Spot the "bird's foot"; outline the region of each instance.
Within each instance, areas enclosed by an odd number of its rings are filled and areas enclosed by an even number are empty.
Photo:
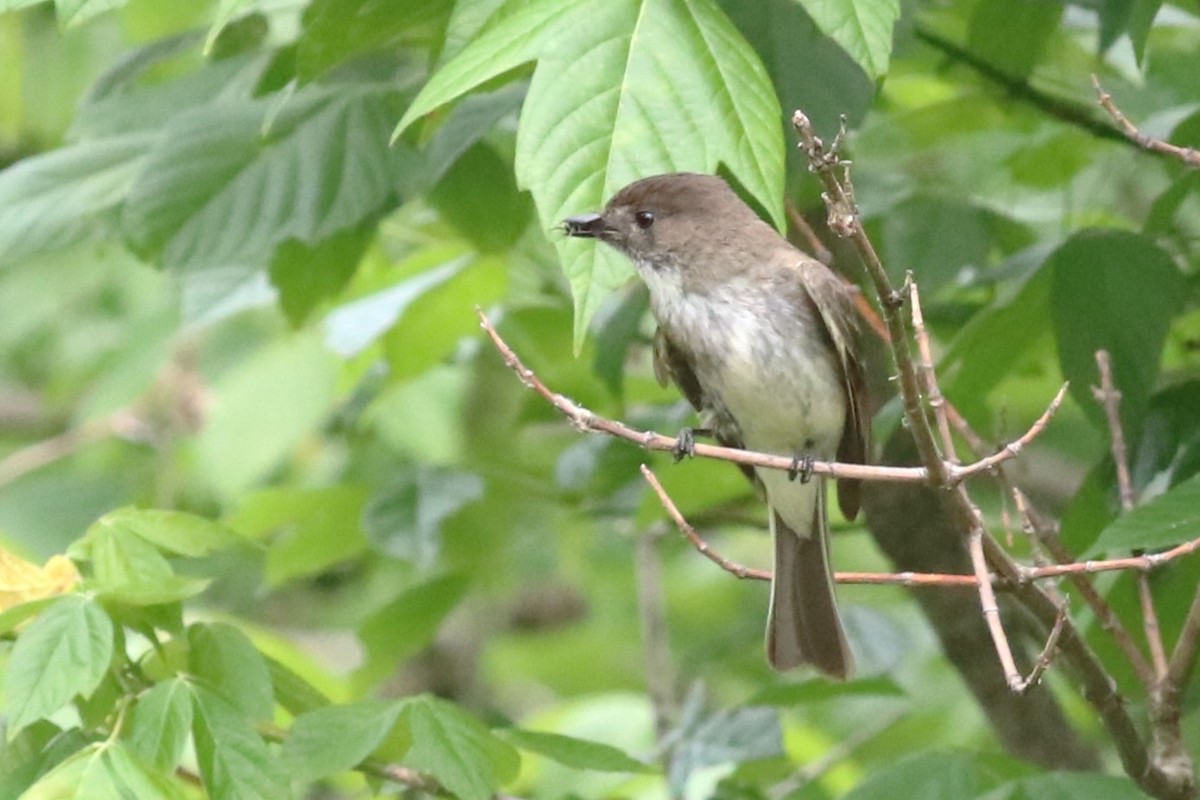
[[[695,428],[685,427],[680,430],[676,438],[676,443],[672,450],[673,460],[676,464],[685,457],[694,457],[695,453],[695,440],[697,436],[707,436],[711,435],[711,430],[704,428]]]
[[[798,454],[793,457],[792,463],[787,472],[789,479],[793,481],[799,479],[802,484],[807,484],[811,479],[813,475],[814,458],[809,454]]]

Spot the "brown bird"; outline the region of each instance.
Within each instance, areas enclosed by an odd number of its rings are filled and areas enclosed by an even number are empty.
[[[622,188],[601,211],[564,220],[567,235],[599,239],[629,257],[649,289],[651,308],[658,322],[654,352],[655,374],[663,384],[669,377],[702,415],[703,422],[723,445],[794,457],[793,471],[742,468],[767,496],[775,553],[766,645],[769,664],[781,671],[809,663],[831,677],[845,680],[852,672],[852,657],[837,610],[830,560],[824,478],[811,479],[802,467],[812,459],[866,463],[870,431],[862,364],[855,346],[857,323],[850,290],[829,269],[788,242],[753,212],[719,176],[676,172],[643,179]],[[838,483],[839,508],[851,519],[859,508],[859,482],[842,478]],[[686,450],[691,437],[686,430],[680,435]]]

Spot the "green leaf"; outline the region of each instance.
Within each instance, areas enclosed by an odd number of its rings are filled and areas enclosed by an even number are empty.
[[[367,539],[362,529],[361,518],[368,491],[359,486],[335,485],[319,489],[285,488],[270,489],[244,495],[237,513],[226,521],[249,536],[276,533],[267,553],[266,578],[268,585],[275,586],[287,581],[317,573],[355,557],[366,549]]]
[[[131,800],[185,800],[188,796],[182,787],[150,769],[134,754],[118,743],[97,743],[90,745],[56,767],[22,795],[23,800]]]
[[[1119,517],[1105,528],[1087,554],[1096,555],[1104,552],[1163,548],[1200,537],[1200,474],[1177,485],[1165,493]]]
[[[982,760],[966,753],[925,750],[906,756],[872,773],[853,790],[844,796],[844,800],[892,800],[897,797],[919,797],[923,800],[960,800],[974,797],[998,785],[1002,776]]]
[[[592,0],[536,0],[532,2],[510,0],[488,18],[483,31],[476,31],[464,47],[432,76],[398,122],[392,135],[393,142],[417,119],[509,70],[535,59],[544,47],[551,46],[561,30],[577,20],[575,13]]]
[[[193,718],[193,700],[190,687],[184,679],[176,677],[165,680],[140,697],[131,714],[125,735],[129,747],[148,762],[163,771],[172,771],[178,763],[189,735]]]
[[[308,81],[357,54],[395,44],[405,39],[419,38],[443,27],[453,5],[449,0],[406,0],[402,2],[381,2],[377,0],[316,0],[307,7],[303,16],[304,31],[299,40],[297,55],[297,71],[302,81]]]
[[[191,558],[197,558],[245,544],[246,540],[225,526],[206,518],[184,512],[162,509],[140,509],[128,506],[106,514],[90,527],[87,536],[92,537],[105,528],[128,532],[170,553]]]
[[[447,518],[483,496],[484,482],[480,477],[471,473],[436,467],[423,467],[403,471],[389,486],[373,497],[364,510],[363,524],[373,544],[380,550],[391,556],[408,560],[424,568],[432,566],[439,552],[441,525]]]
[[[57,711],[77,695],[88,696],[97,687],[109,667],[113,653],[113,625],[108,615],[90,598],[80,595],[71,595],[54,604],[22,631],[11,651],[4,675],[4,696],[7,700],[9,735],[14,735],[26,726]]]
[[[403,708],[399,703],[368,702],[323,708],[302,714],[295,719],[283,746],[282,757],[293,780],[308,783],[352,768],[366,759],[389,735]]]
[[[750,3],[739,0],[722,0],[722,7],[765,63],[784,110],[804,109],[820,136],[835,136],[843,114],[850,130],[858,127],[871,107],[876,93],[876,83],[843,47],[822,32],[797,0],[760,0]],[[799,148],[791,149],[788,174],[793,181],[808,171]]]
[[[1114,384],[1122,394],[1120,413],[1126,438],[1136,448],[1144,416],[1158,376],[1163,344],[1173,316],[1180,308],[1186,291],[1181,276],[1172,259],[1149,237],[1117,230],[1089,230],[1075,235],[1052,255],[1053,281],[1051,292],[1051,310],[1063,374],[1071,383],[1071,394],[1095,423],[1105,429],[1104,412],[1092,396],[1091,387],[1099,384],[1094,352],[1103,348],[1111,354]]]
[[[529,195],[519,190],[513,177],[511,165],[486,143],[478,142],[461,155],[429,193],[429,199],[440,215],[479,251],[485,253],[499,253],[512,248],[521,237],[532,216],[533,210]]]
[[[176,575],[169,563],[156,547],[127,528],[102,524],[103,519],[91,527],[84,543],[93,565],[93,579],[91,584],[103,597],[136,606],[146,606],[175,602],[197,594],[206,588],[208,580]]]
[[[1083,772],[1052,772],[1001,785],[991,792],[980,796],[978,800],[1144,800],[1146,797],[1129,778]]]
[[[1162,0],[1108,0],[1099,6],[1097,10],[1101,20],[1099,50],[1103,52],[1113,45],[1123,34],[1128,33],[1138,64],[1142,65],[1144,58],[1146,42],[1153,20],[1162,4]]]
[[[307,437],[311,436],[332,405],[337,379],[338,362],[313,335],[297,335],[268,345],[227,373],[213,386],[214,404],[206,425],[197,438],[198,454],[206,475],[218,490],[227,495],[236,494],[266,474]]]
[[[563,765],[577,769],[607,772],[643,773],[651,774],[659,772],[656,767],[634,759],[618,748],[605,744],[553,733],[507,728],[494,731],[498,736],[517,748],[543,755]]]
[[[162,773],[153,770],[132,752],[117,742],[105,747],[101,752],[99,763],[93,765],[84,775],[81,785],[88,798],[120,800],[135,798],[139,800],[186,800],[189,796],[182,786],[172,781]]]
[[[970,48],[990,65],[1014,77],[1026,77],[1037,63],[1056,29],[1063,12],[1063,4],[1058,0],[992,0],[977,5],[971,18],[968,39]]]
[[[303,713],[328,706],[331,701],[324,693],[291,668],[268,655],[263,655],[271,677],[275,699],[286,711],[294,716],[298,716]]]
[[[743,706],[716,713],[687,727],[675,761],[672,765],[672,784],[676,785],[680,775],[685,775],[698,768],[734,763],[778,756],[784,752],[778,712],[772,708],[756,706]]]
[[[784,153],[781,109],[763,64],[718,7],[709,0],[600,0],[586,6],[587,16],[561,32],[553,48],[539,60],[518,127],[516,169],[519,185],[531,189],[543,228],[551,229],[567,216],[599,208],[621,187],[638,178],[669,171],[715,172],[722,164],[767,211],[778,228],[783,224]],[[578,351],[591,318],[605,296],[632,275],[632,266],[609,248],[561,236],[552,237],[571,284],[576,314],[574,340]]]
[[[402,172],[411,155],[405,147],[389,148],[386,131],[402,100],[397,92],[373,84],[366,86],[307,87],[280,104],[279,99],[225,101],[183,112],[168,123],[129,194],[121,219],[133,246],[144,256],[156,258],[167,268],[190,271],[242,265],[245,275],[266,266],[279,243],[292,239],[313,244],[395,206]]]
[[[509,69],[536,58],[538,62],[518,127],[516,170],[519,185],[532,192],[542,226],[551,229],[568,215],[597,208],[622,186],[646,175],[679,170],[715,172],[722,163],[767,210],[777,225],[782,225],[783,149],[782,114],[766,71],[739,33],[711,0],[537,0],[511,4],[489,21],[483,32],[431,78],[397,126],[397,134],[417,118]],[[555,237],[575,298],[577,347],[603,297],[632,274],[631,266],[602,247]]]
[[[197,759],[206,790],[213,800],[240,800],[245,797],[260,800],[288,800],[291,796],[288,780],[280,761],[273,756],[251,721],[224,697],[198,684],[193,690],[196,711],[193,728]]]
[[[463,800],[488,800],[501,785],[515,777],[521,762],[517,751],[497,737],[477,720],[450,702],[424,695],[405,701],[403,708],[412,741],[411,748],[404,758],[405,763],[420,771],[430,774],[452,793]]]
[[[992,390],[1015,369],[1039,341],[1048,341],[1051,331],[1049,300],[1052,270],[1042,268],[1049,254],[1049,247],[1034,247],[1016,254],[1006,265],[1023,273],[1018,279],[1001,288],[991,303],[961,327],[941,358],[937,368],[944,393],[954,401],[957,408],[969,418],[982,411]]]
[[[358,630],[358,636],[367,652],[367,657],[355,675],[355,683],[364,688],[372,686],[393,672],[397,665],[429,644],[445,618],[459,603],[469,587],[467,579],[459,574],[437,577],[406,589],[395,599],[367,617]]]
[[[60,27],[67,28],[77,26],[88,20],[105,12],[125,6],[128,0],[55,0],[57,15]]]
[[[871,78],[878,78],[886,74],[892,47],[893,28],[900,15],[900,0],[796,0],[824,33],[840,45],[863,69]]]
[[[894,681],[885,677],[876,677],[835,684],[825,680],[816,679],[793,684],[782,684],[765,688],[756,693],[746,704],[752,706],[769,706],[787,707],[851,696],[902,697],[905,693]]]
[[[242,14],[246,9],[254,4],[257,0],[221,0],[213,17],[213,21],[205,38],[204,47],[204,55],[210,55],[219,36],[225,28],[236,17]]]
[[[83,142],[24,160],[0,173],[0,265],[16,263],[45,251],[75,244],[109,227],[112,215],[126,195],[144,161],[153,137],[143,133]]]
[[[343,230],[314,245],[292,240],[282,243],[277,250],[269,268],[271,283],[280,293],[279,302],[292,324],[299,328],[319,304],[336,296],[350,282],[363,256],[376,233],[376,220],[370,219],[360,224]]]
[[[62,599],[63,595],[54,595],[22,603],[6,609],[0,613],[0,635],[8,634],[23,622],[39,613],[44,609]]]
[[[189,648],[188,666],[191,673],[206,682],[207,687],[227,698],[246,718],[261,721],[270,719],[273,712],[273,684],[264,658],[247,636],[239,629],[227,623],[197,624],[188,627],[187,636]]]
[[[0,736],[0,797],[22,797],[24,792],[46,769],[46,753],[51,743],[61,732],[57,726],[47,721],[38,721],[26,727],[14,737]]]
[[[325,339],[329,348],[344,358],[357,354],[375,341],[402,318],[408,307],[426,293],[451,279],[472,262],[472,258],[461,245],[420,250],[399,266],[406,272],[413,272],[411,276],[381,290],[338,306],[324,320]]]

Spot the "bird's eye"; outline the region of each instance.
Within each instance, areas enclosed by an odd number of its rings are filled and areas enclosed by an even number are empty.
[[[644,230],[650,227],[653,223],[655,218],[652,212],[643,210],[636,213],[635,216],[635,221],[638,227]]]

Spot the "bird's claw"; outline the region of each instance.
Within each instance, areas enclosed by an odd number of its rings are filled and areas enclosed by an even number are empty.
[[[810,454],[797,455],[793,457],[792,463],[787,472],[789,479],[793,481],[799,479],[802,484],[806,484],[811,480],[813,473],[814,459]]]
[[[680,430],[676,438],[676,442],[672,450],[672,454],[674,463],[679,463],[684,457],[694,457],[695,453],[695,430],[686,426]]]

